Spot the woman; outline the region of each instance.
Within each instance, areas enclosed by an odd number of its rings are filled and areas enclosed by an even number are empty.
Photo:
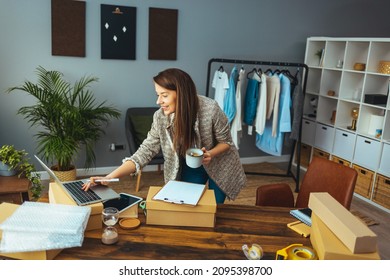
[[[134,175],[151,161],[161,148],[164,156],[164,181],[175,180],[203,184],[209,181],[209,188],[214,190],[217,203],[222,204],[226,198],[234,200],[246,183],[246,177],[236,148],[232,141],[228,121],[226,116],[215,101],[204,96],[197,95],[195,84],[187,73],[179,69],[172,68],[163,71],[153,78],[157,97],[157,103],[161,108],[154,114],[152,126],[147,137],[132,156],[124,159],[122,165],[105,177],[91,177],[90,183],[85,184],[84,189],[86,190],[93,185],[96,179],[102,180],[112,178],[125,176],[130,174]],[[189,168],[185,162],[185,153],[187,149],[193,147],[201,148],[204,152],[202,166],[198,168]]]

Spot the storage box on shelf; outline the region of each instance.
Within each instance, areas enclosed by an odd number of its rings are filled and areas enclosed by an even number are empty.
[[[309,145],[303,143],[302,142],[301,147],[300,156],[301,154],[300,161],[300,166],[306,168],[307,168],[311,158],[311,153],[312,147]],[[297,152],[298,154],[297,147],[295,149],[295,155],[294,160],[295,158],[295,164],[297,164]]]
[[[374,172],[357,165],[353,164],[352,167],[357,171],[358,175],[358,176],[355,187],[355,192],[360,195],[366,198],[370,199],[371,195],[372,187],[374,180]]]
[[[372,200],[377,203],[383,206],[383,207],[390,208],[390,177],[386,177],[380,174],[377,174],[376,177]]]
[[[330,158],[330,154],[317,148],[314,148],[313,151],[313,157],[320,157],[325,159],[329,159]]]
[[[302,135],[301,139],[302,143],[304,143],[308,145],[313,146],[315,141],[316,124],[315,121],[307,119],[303,119],[302,122]]]
[[[332,151],[334,139],[335,130],[334,127],[327,125],[322,124],[324,123],[317,123],[316,128],[315,141],[314,146],[329,153]]]
[[[383,147],[380,164],[378,172],[387,176],[390,177],[390,144],[385,143],[383,146]]]
[[[351,166],[351,162],[341,158],[334,155],[333,154],[331,160],[335,162],[343,165],[346,166],[350,167]]]
[[[351,161],[353,157],[355,141],[356,141],[356,135],[353,133],[340,129],[336,129],[334,142],[333,153],[335,155],[347,160]]]
[[[381,152],[382,147],[382,143],[378,141],[365,137],[357,136],[355,148],[354,158],[354,162],[358,164],[366,167],[370,169],[375,170],[379,167],[379,163]]]
[[[378,174],[390,177],[390,101],[388,97],[390,81],[390,38],[345,38],[323,37],[309,37],[307,41],[305,61],[309,69],[305,98],[303,106],[302,142],[313,147],[313,156],[315,156],[315,148],[330,154],[330,159],[334,160],[338,158],[355,167],[365,171],[365,175],[361,173],[356,192],[374,204],[380,205],[371,194],[375,178],[379,178]],[[386,206],[390,210],[390,206]]]

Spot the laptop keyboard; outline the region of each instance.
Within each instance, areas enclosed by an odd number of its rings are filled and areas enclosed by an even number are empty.
[[[101,198],[94,191],[90,189],[87,191],[82,190],[83,181],[77,181],[73,182],[63,183],[64,187],[76,198],[82,203],[92,202],[93,201],[100,200]]]

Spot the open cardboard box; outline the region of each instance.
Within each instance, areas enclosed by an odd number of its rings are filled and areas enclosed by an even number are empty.
[[[161,225],[184,226],[215,227],[216,202],[214,192],[215,191],[206,189],[196,206],[177,204],[156,200],[153,200],[153,198],[161,188],[152,186],[149,189],[146,201],[146,208],[147,212],[146,219],[146,224]]]
[[[47,250],[27,252],[7,253],[1,253],[0,251],[0,256],[3,256],[9,258],[25,260],[46,260],[55,258],[62,250],[63,249],[57,249],[53,250]],[[15,212],[19,206],[20,205],[3,202],[5,203],[0,204],[0,224],[4,221]],[[2,232],[0,229],[0,239],[1,241]]]

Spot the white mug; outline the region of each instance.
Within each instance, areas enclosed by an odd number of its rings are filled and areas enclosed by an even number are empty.
[[[191,148],[186,151],[186,163],[189,167],[193,168],[197,168],[201,166],[202,164],[203,156],[203,152],[201,149],[195,148]]]

